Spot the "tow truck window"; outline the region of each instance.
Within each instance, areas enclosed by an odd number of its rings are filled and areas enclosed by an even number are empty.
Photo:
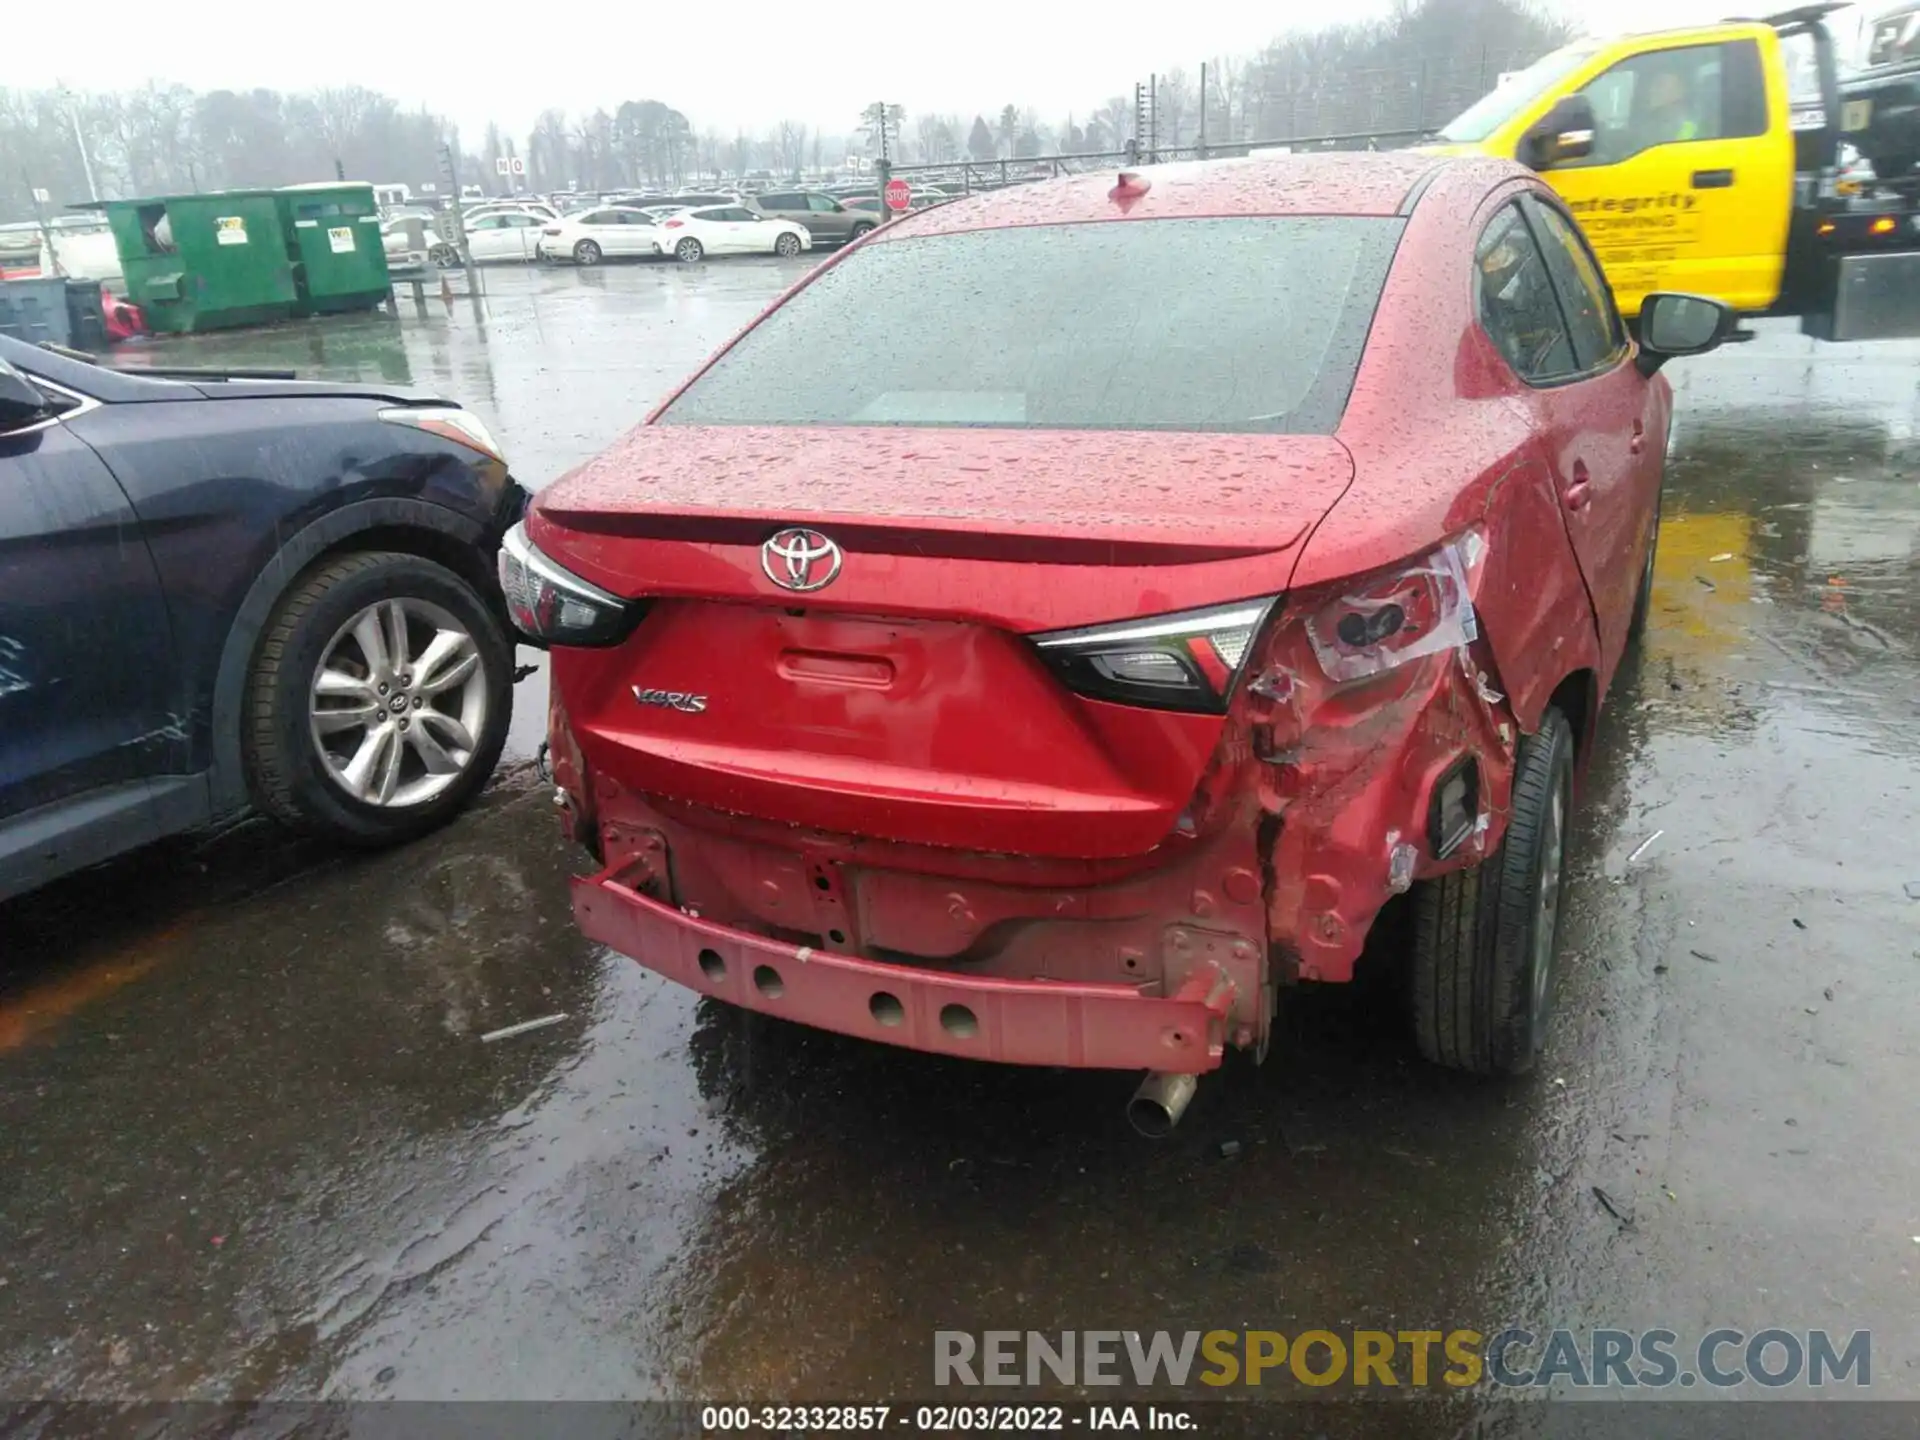
[[[1767,129],[1765,92],[1757,44],[1751,39],[1644,52],[1625,59],[1588,83],[1583,91],[1593,106],[1597,125],[1592,154],[1570,165],[1614,165],[1659,145],[1762,135]]]
[[[1476,248],[1474,275],[1478,316],[1490,338],[1522,379],[1533,385],[1547,385],[1572,377],[1580,370],[1542,254],[1516,206],[1507,205],[1489,223]]]
[[[1339,424],[1403,224],[1394,218],[1313,216],[1207,218],[1017,226],[923,237],[864,247],[819,274],[748,332],[667,408],[659,423],[719,425],[896,425],[1325,434]],[[939,323],[873,326],[874,315],[937,315]]]

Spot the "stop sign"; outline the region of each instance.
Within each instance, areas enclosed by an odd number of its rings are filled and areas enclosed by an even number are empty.
[[[912,193],[909,183],[900,177],[888,180],[884,190],[885,205],[894,212],[904,211],[909,208]]]

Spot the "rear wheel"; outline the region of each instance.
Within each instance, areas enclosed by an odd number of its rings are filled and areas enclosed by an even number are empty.
[[[802,246],[798,236],[790,232],[784,232],[776,237],[774,245],[774,253],[783,258],[792,258],[800,254]]]
[[[589,239],[578,242],[572,251],[574,261],[581,266],[597,266],[601,261],[603,253],[601,247],[595,242]]]
[[[853,225],[850,234],[850,241],[858,241],[876,227],[870,222],[861,222]]]
[[[510,718],[512,648],[500,624],[472,588],[449,569],[414,555],[379,552],[350,555],[320,563],[288,594],[263,637],[250,679],[243,745],[249,788],[257,808],[291,826],[369,848],[421,836],[452,818],[485,783],[498,762]]]
[[[1510,821],[1500,849],[1475,866],[1421,884],[1415,894],[1411,1006],[1416,1042],[1424,1058],[1446,1067],[1486,1075],[1515,1075],[1531,1068],[1543,1043],[1550,1006],[1572,785],[1573,737],[1567,719],[1549,706],[1536,734],[1522,738],[1514,774]]]
[[[704,248],[697,238],[689,236],[680,240],[675,247],[674,253],[677,259],[686,263],[695,263],[703,258]]]

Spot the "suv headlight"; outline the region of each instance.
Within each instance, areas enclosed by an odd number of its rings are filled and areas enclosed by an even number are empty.
[[[392,407],[379,410],[378,418],[386,422],[410,426],[455,442],[505,463],[504,453],[483,422],[471,412],[456,406],[422,406],[418,407]]]

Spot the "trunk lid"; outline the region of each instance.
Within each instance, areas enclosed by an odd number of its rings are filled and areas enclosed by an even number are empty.
[[[1027,637],[1036,632],[1119,621],[1274,594],[1284,589],[1300,542],[1348,485],[1352,461],[1332,437],[953,430],[704,430],[649,426],[535,498],[530,538],[558,563],[611,591],[651,601],[630,639],[612,650],[555,650],[553,672],[583,752],[595,771],[645,793],[839,834],[989,852],[1092,859],[1144,854],[1171,832],[1220,740],[1223,717],[1094,701],[1068,689]],[[818,529],[845,552],[841,573],[814,593],[779,588],[762,565],[761,543],[789,525]]]

